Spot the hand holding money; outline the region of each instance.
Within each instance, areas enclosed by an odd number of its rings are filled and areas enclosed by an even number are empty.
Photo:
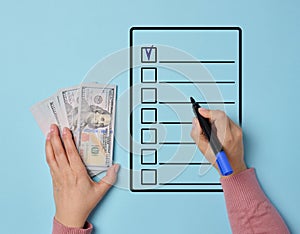
[[[31,109],[31,111],[44,134],[47,135],[50,124],[56,124],[59,128],[61,132],[65,126],[72,132],[77,149],[87,169],[90,176],[94,176],[106,170],[112,165],[114,130],[115,114],[116,86],[112,85],[103,85],[96,83],[81,84],[83,85],[60,90],[55,94],[47,99],[34,105]]]
[[[114,165],[109,168],[105,176],[101,181],[97,183],[91,180],[79,155],[73,140],[72,134],[68,128],[64,128],[62,134],[59,133],[59,128],[55,125],[51,125],[51,130],[47,137],[45,149],[46,153],[47,162],[50,168],[53,182],[53,190],[56,208],[55,219],[62,224],[69,227],[73,227],[82,228],[84,225],[87,218],[92,210],[116,181],[119,165]]]

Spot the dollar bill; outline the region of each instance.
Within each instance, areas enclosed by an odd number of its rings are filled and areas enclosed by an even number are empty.
[[[100,172],[106,169],[112,164],[112,157],[114,134],[115,111],[116,91],[116,86],[110,85],[91,84],[89,85],[82,85],[80,89],[79,122],[78,121],[79,137],[79,153],[88,169],[92,171]]]
[[[58,101],[57,103],[57,99],[56,95],[49,98],[49,100],[48,105],[55,119],[55,122],[61,131],[62,128],[61,119],[59,112],[60,114],[60,107]]]
[[[94,82],[92,83],[86,83],[78,86],[62,89],[50,97],[34,105],[30,109],[35,119],[45,136],[47,135],[51,124],[57,124],[61,132],[64,127],[69,127],[73,134],[76,146],[90,176],[92,177],[106,170],[112,164],[113,150],[114,131],[116,96],[116,86],[112,85],[102,85]]]
[[[68,127],[69,129],[68,119],[67,121],[67,116],[65,114],[65,110],[63,105],[63,101],[60,95],[60,92],[58,92],[52,96],[53,100],[54,100],[54,104],[56,108],[57,112],[56,116],[57,116],[59,124],[59,128],[62,130],[64,127]]]
[[[30,110],[39,126],[45,136],[49,133],[49,129],[51,124],[58,124],[57,120],[55,116],[51,107],[50,103],[53,102],[53,98],[51,97],[50,97],[34,105],[30,108]]]
[[[80,88],[79,86],[76,86],[64,89],[63,89],[58,92],[58,96],[61,103],[61,109],[62,115],[63,115],[66,122],[64,123],[66,128],[67,127],[72,131],[76,146],[77,146],[78,149],[78,136],[79,132],[77,126],[78,128],[79,108],[79,94]]]

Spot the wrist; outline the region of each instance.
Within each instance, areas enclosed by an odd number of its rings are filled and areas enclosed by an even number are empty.
[[[60,223],[67,227],[74,228],[83,228],[86,222],[86,218],[80,217],[73,217],[72,215],[64,216],[60,215],[57,213],[56,213],[54,218]]]
[[[220,176],[223,177],[229,177],[240,173],[248,169],[247,168],[247,167],[245,163],[243,162],[238,165],[233,165],[232,168],[233,169],[233,173],[227,176]]]

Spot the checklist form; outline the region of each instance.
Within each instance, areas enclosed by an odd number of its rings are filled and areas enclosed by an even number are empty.
[[[193,97],[202,106],[206,108],[223,110],[236,124],[241,124],[242,89],[241,84],[242,53],[241,49],[242,33],[240,28],[236,27],[133,27],[130,31],[130,153],[130,187],[133,192],[221,192],[222,188],[219,179],[219,175],[198,149],[190,135],[192,127],[192,120],[194,116],[189,97]]]

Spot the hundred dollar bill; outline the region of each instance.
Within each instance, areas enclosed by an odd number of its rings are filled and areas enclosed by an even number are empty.
[[[65,114],[64,106],[63,105],[63,101],[60,95],[60,92],[55,93],[52,97],[54,100],[55,106],[57,109],[57,115],[59,122],[61,131],[63,128],[64,127],[69,127],[67,117]]]
[[[55,122],[60,130],[62,130],[62,118],[60,112],[61,114],[61,110],[57,97],[56,93],[54,96],[53,94],[53,96],[49,98],[48,105],[55,119]]]
[[[112,164],[112,160],[114,133],[116,90],[116,86],[112,85],[88,84],[83,84],[80,89],[79,108],[79,120],[78,124],[79,132],[79,153],[88,169],[95,172],[100,172],[107,169]]]
[[[61,111],[63,116],[66,121],[64,128],[65,127],[67,127],[71,130],[73,134],[76,146],[78,147],[78,136],[79,132],[77,126],[78,126],[79,110],[79,93],[80,89],[79,86],[75,86],[70,88],[60,90],[58,93],[59,99],[61,103]]]

